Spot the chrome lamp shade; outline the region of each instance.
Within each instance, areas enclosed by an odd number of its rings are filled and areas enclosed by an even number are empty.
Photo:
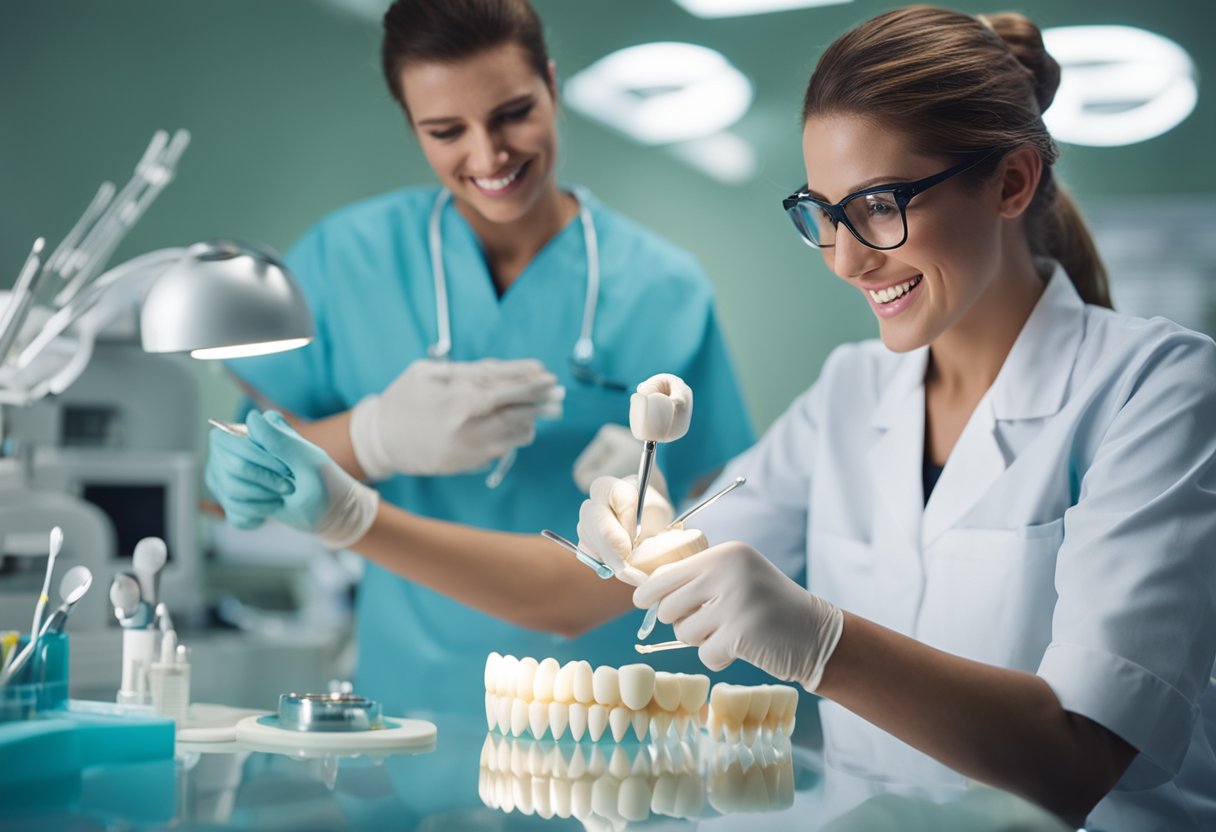
[[[296,348],[313,340],[314,328],[307,302],[285,266],[271,249],[259,245],[228,240],[212,240],[194,245],[156,280],[142,303],[141,328],[143,350],[152,353],[188,352],[197,359],[226,359],[266,354]]]

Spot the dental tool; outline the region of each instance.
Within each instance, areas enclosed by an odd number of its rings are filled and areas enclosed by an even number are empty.
[[[676,529],[698,512],[710,506],[727,494],[746,483],[746,477],[740,476],[719,491],[683,512],[666,527],[665,531]]]
[[[124,628],[135,626],[147,626],[135,624],[135,619],[141,609],[140,585],[135,577],[129,573],[122,572],[115,575],[109,593],[110,600],[114,607],[116,617]]]
[[[35,241],[29,254],[15,282],[6,307],[0,320],[0,365],[4,361],[17,338],[34,299],[34,284],[39,271],[41,262],[40,257],[45,245],[45,238],[39,236]]]
[[[708,507],[733,490],[746,483],[746,478],[740,476],[719,491],[677,516],[664,530],[669,531],[681,528],[683,523],[703,509]],[[648,608],[637,634],[638,639],[645,639],[650,635],[657,621],[658,605],[656,604]]]
[[[42,625],[36,635],[26,645],[0,672],[0,685],[5,685],[22,670],[32,656],[37,663],[37,645],[44,634],[61,632],[72,609],[79,600],[86,594],[92,583],[92,573],[86,566],[77,565],[70,568],[61,580],[59,591],[61,603]]]
[[[136,543],[133,554],[133,564],[135,573],[140,585],[142,598],[150,605],[156,606],[158,594],[159,574],[168,559],[167,548],[163,540],[157,537],[146,537]]]
[[[655,454],[657,447],[657,442],[653,440],[644,440],[642,455],[640,460],[638,478],[638,497],[635,521],[635,531],[632,542],[635,548],[641,538],[645,498],[653,468]]]
[[[677,640],[652,644],[635,644],[635,650],[639,653],[644,654],[693,647],[693,645]]]
[[[615,576],[615,571],[606,564],[596,559],[582,550],[574,543],[555,532],[546,529],[541,531],[541,536],[563,547],[575,555],[578,560],[595,571],[601,579],[607,579]]]
[[[248,427],[244,424],[233,422],[208,418],[207,422],[213,426],[230,435],[240,438],[248,438],[249,434]]]
[[[45,607],[49,599],[49,591],[55,562],[62,548],[63,542],[63,533],[60,527],[56,526],[51,529],[49,540],[49,553],[43,585],[36,606],[30,633],[31,642],[35,642],[40,631]]]

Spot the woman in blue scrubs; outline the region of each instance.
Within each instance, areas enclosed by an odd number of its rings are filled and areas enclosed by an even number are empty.
[[[548,526],[572,536],[582,494],[571,477],[571,464],[605,423],[625,421],[632,388],[655,372],[676,372],[697,390],[699,415],[685,439],[661,450],[660,462],[672,494],[680,496],[754,439],[715,316],[711,285],[691,255],[602,205],[586,191],[557,185],[556,79],[537,17],[525,0],[399,0],[385,13],[382,59],[386,78],[441,185],[394,191],[338,210],[310,229],[285,257],[314,310],[317,339],[305,349],[228,364],[259,397],[288,413],[293,425],[352,475],[373,481],[384,503],[401,508],[405,524],[428,518],[501,531],[522,532],[523,570],[499,544],[466,546],[459,535],[452,555],[438,559],[459,527],[441,524],[389,534],[384,549],[402,557],[426,549],[426,564],[369,560],[358,594],[358,689],[391,708],[480,709],[483,662],[489,651],[617,664],[629,662],[637,618],[613,622],[582,638],[566,638],[628,610],[628,596],[534,534]],[[282,514],[282,500],[244,500],[241,479],[214,449],[206,481],[235,525],[250,527]],[[568,617],[561,604],[585,597],[593,614]],[[551,417],[560,386],[566,390],[560,418]],[[506,471],[498,487],[487,486],[487,471]],[[517,447],[510,470],[494,461]]]

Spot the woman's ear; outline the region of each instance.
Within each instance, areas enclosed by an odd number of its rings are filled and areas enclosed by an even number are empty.
[[[1024,213],[1035,196],[1043,171],[1042,157],[1035,148],[1029,145],[1022,145],[1010,151],[1002,158],[998,170],[1000,210],[1001,216],[1007,218],[1015,218]]]
[[[551,58],[547,64],[547,69],[545,81],[553,100],[556,103],[558,99],[558,89],[556,69],[556,64]]]

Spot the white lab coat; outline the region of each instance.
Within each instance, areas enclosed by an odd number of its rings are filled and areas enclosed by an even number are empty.
[[[1090,816],[1099,829],[1216,829],[1216,697],[1210,677],[1216,652],[1216,344],[1163,319],[1142,320],[1084,304],[1058,266],[992,386],[968,421],[927,504],[923,500],[924,375],[928,349],[895,355],[875,340],[834,350],[815,385],[795,401],[755,446],[728,465],[720,480],[747,475],[748,485],[697,518],[711,543],[737,538],[758,548],[793,577],[806,569],[808,588],[845,609],[950,653],[986,663],[1040,674],[1067,708],[1105,725],[1142,752],[1116,788]],[[826,699],[820,707],[829,764],[919,785],[963,784],[963,778]]]

